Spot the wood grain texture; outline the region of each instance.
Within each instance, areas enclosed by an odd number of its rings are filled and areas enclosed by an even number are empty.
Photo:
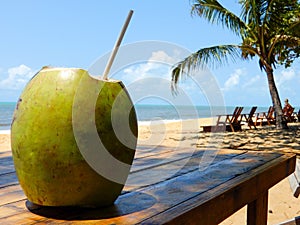
[[[248,204],[247,211],[247,224],[250,225],[263,225],[267,224],[268,196],[268,191],[264,192],[266,193],[261,193],[256,200]]]
[[[295,155],[287,154],[256,152],[231,150],[209,151],[185,149],[174,149],[159,147],[152,149],[145,148],[138,149],[128,181],[122,193],[113,206],[102,208],[60,207],[44,207],[33,204],[27,201],[17,181],[16,175],[13,169],[13,162],[10,154],[0,155],[0,223],[11,224],[25,224],[32,223],[49,224],[53,223],[58,224],[167,224],[217,224],[245,205],[249,204],[249,215],[258,216],[261,209],[266,213],[267,208],[265,204],[268,189],[293,172],[295,167]]]

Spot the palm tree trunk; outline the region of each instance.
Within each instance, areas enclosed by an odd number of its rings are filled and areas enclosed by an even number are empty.
[[[278,92],[275,82],[273,72],[273,70],[269,68],[266,68],[265,70],[267,74],[269,89],[272,100],[273,106],[275,111],[276,121],[276,128],[279,129],[286,129],[288,128],[287,123],[283,115],[282,107]]]

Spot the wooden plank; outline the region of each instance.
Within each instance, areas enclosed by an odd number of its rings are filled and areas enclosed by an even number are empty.
[[[1,188],[0,189],[0,197],[1,201],[0,202],[0,206],[16,201],[24,200],[26,198],[24,194],[22,189],[21,189],[20,185],[11,185],[13,186],[8,186]]]
[[[12,172],[8,173],[0,175],[0,189],[4,187],[13,185],[18,184],[18,180],[17,176],[15,172]]]
[[[201,149],[196,149],[196,147],[194,151],[192,151],[189,149],[184,148],[182,149],[178,149],[174,148],[175,153],[170,152],[166,153],[157,153],[163,157],[155,155],[151,157],[138,158],[134,160],[133,167],[135,164],[136,168],[132,169],[130,173],[135,173],[143,170],[147,170],[151,168],[162,166],[166,164],[171,164],[174,162],[182,160],[184,161],[188,161],[187,159],[198,157],[202,157],[204,153],[206,154],[205,157],[209,155],[217,156],[220,160],[225,157],[226,157],[226,153],[222,154],[222,151],[214,150],[208,150],[208,152],[205,152]],[[245,152],[246,151],[227,152],[226,150],[227,155],[232,154],[241,154]]]
[[[175,148],[177,147],[171,148],[167,148],[169,149],[167,152],[165,147],[156,147],[155,150],[155,154],[149,152],[139,157],[135,157],[132,167],[130,171],[132,173],[133,173],[162,165],[167,164],[181,160],[185,160],[196,156],[205,154],[205,159],[207,160],[207,156],[211,155],[216,156],[220,159],[219,157],[225,157],[225,155],[232,154],[241,154],[245,152],[246,151],[240,150],[241,151],[219,150],[205,150],[194,147],[186,148]]]
[[[266,192],[259,195],[257,199],[252,202],[248,204],[247,211],[247,225],[267,225],[268,207],[268,191],[266,191]]]
[[[194,221],[197,221],[197,224],[218,224],[248,203],[253,201],[258,198],[259,195],[267,190],[294,171],[296,155],[284,155],[280,157],[264,163],[257,168],[243,174],[204,193],[188,200],[167,210],[144,221],[147,224],[169,223],[174,224],[194,224]]]
[[[127,180],[126,185],[124,188],[124,191],[131,191],[161,182],[167,179],[170,179],[192,171],[200,170],[200,166],[208,162],[211,166],[220,162],[221,161],[235,157],[246,153],[246,151],[228,150],[224,151],[220,150],[216,152],[212,150],[201,151],[199,150],[190,157],[186,157],[182,159],[175,161],[171,163],[162,163],[152,167],[152,163],[147,165],[149,166],[140,170],[132,171]]]
[[[132,167],[130,171],[135,172],[139,170],[147,169],[150,167],[154,167],[169,163],[171,163],[179,160],[188,158],[195,154],[195,151],[200,151],[195,148],[170,148],[173,150],[166,151],[162,151],[164,150],[163,148],[161,152],[156,150],[156,154],[147,155],[147,157],[144,156],[140,158],[135,158]]]
[[[14,166],[12,156],[4,156],[0,158],[0,175],[3,174],[7,173],[14,172]]]
[[[201,160],[201,154],[196,154],[188,160],[188,163],[174,176],[169,179],[153,185],[147,186],[143,188],[137,187],[122,194],[113,206],[98,209],[66,208],[53,207],[55,208],[29,206],[30,212],[28,212],[27,208],[17,207],[21,204],[25,205],[25,200],[19,201],[12,201],[0,207],[0,217],[4,215],[0,221],[6,224],[33,223],[48,223],[77,224],[90,223],[105,224],[109,223],[122,224],[150,223],[154,222],[161,223],[173,217],[179,216],[178,221],[185,221],[186,218],[197,219],[193,221],[199,221],[197,214],[206,216],[210,215],[213,217],[217,214],[221,218],[228,215],[229,211],[223,212],[224,208],[230,207],[234,211],[242,205],[254,200],[261,190],[271,185],[284,174],[291,172],[292,162],[291,155],[284,160],[282,154],[267,154],[258,152],[232,151],[220,151],[210,167],[203,171],[199,171],[199,160]],[[175,162],[157,165],[161,169],[167,170],[169,166]],[[132,174],[146,174],[150,169],[145,168]],[[258,167],[270,170],[268,174],[261,171]],[[246,193],[245,190],[249,191],[250,187],[256,190]],[[11,214],[13,209],[17,209],[15,213]],[[217,201],[213,201],[214,196],[216,196]],[[198,204],[203,205],[200,210]],[[238,198],[233,198],[233,193]],[[269,165],[276,165],[274,168]],[[273,178],[268,182],[269,177]],[[147,168],[151,167],[150,163]]]
[[[202,153],[198,154],[198,155],[196,154],[192,157],[194,157],[184,168],[186,169],[181,171],[183,172],[181,173],[185,173],[191,170],[193,170],[198,169],[200,158],[198,157],[202,157]],[[216,161],[224,160],[223,159],[232,157],[245,153],[245,151],[220,151],[216,158],[218,159]],[[75,217],[79,214],[77,213],[72,210],[73,213],[75,213]],[[17,215],[19,216],[15,218],[22,218],[22,216],[21,215]],[[66,215],[69,215],[67,216],[72,218],[73,216],[69,214]],[[139,173],[143,173],[145,171],[139,171]],[[162,165],[161,166],[165,167],[168,165]],[[57,213],[61,210],[59,210],[56,209]],[[28,213],[26,212],[22,212],[26,214]],[[23,216],[26,218],[27,218],[27,216]],[[18,222],[14,220],[12,220],[15,222]],[[137,199],[136,197],[135,200]]]
[[[10,150],[3,150],[5,151],[1,151],[0,154],[0,159],[4,157],[12,156],[12,151]]]
[[[44,217],[39,215],[33,214],[27,211],[26,213],[20,213],[12,208],[9,209],[11,210],[10,212],[6,206],[6,211],[12,215],[9,216],[0,218],[0,224],[10,225],[21,224],[31,224],[40,223],[38,222],[44,220]],[[22,202],[24,206],[25,206],[24,202]],[[26,211],[24,208],[24,212]]]
[[[0,221],[1,221],[5,221],[7,218],[23,213],[29,214],[29,215],[33,216],[28,210],[25,205],[26,200],[20,200],[22,201],[18,201],[7,204],[0,206]],[[1,225],[2,223],[0,222],[0,223]]]
[[[0,218],[0,224],[26,224],[35,221],[35,223],[48,223],[77,224],[89,223],[90,224],[111,224],[115,223],[122,224],[135,224],[136,218],[135,214],[147,208],[152,206],[155,199],[149,196],[134,192],[136,193],[127,193],[130,197],[124,197],[123,199],[116,204],[110,207],[96,208],[68,207],[41,207],[34,205],[27,201],[26,206],[29,210],[21,208],[19,202],[16,202],[0,207],[0,216],[4,210],[5,213],[10,209],[17,209],[16,211],[5,217]],[[136,202],[140,203],[137,208]],[[134,199],[130,196],[134,195]],[[121,221],[127,221],[125,222],[119,222]]]
[[[191,172],[143,189],[125,194],[119,197],[114,206],[105,208],[105,211],[97,209],[86,212],[83,212],[75,218],[74,215],[65,215],[66,224],[74,219],[78,220],[85,220],[97,218],[99,223],[103,222],[107,223],[124,224],[131,224],[142,223],[145,218],[156,217],[158,212],[165,212],[175,207],[179,207],[181,212],[186,209],[184,203],[199,196],[209,193],[210,198],[215,195],[210,190],[248,171],[280,156],[277,154],[262,154],[260,157],[257,153],[249,154],[246,153],[229,159],[222,161],[213,165],[206,171],[195,171]],[[147,221],[146,222],[158,224],[167,219],[175,217],[171,214],[166,214],[163,220]],[[53,221],[52,219],[48,219],[43,222],[49,222]],[[116,214],[111,214],[108,212],[113,212]],[[201,196],[199,200],[203,200]]]
[[[129,198],[127,197],[127,195],[125,195],[121,197],[121,198],[120,202],[117,203],[118,207],[118,210],[116,211],[120,211],[120,209],[119,207],[123,205],[127,205],[132,204],[132,202],[134,202],[138,200],[140,195]],[[220,152],[223,153],[218,155],[218,159],[230,158],[231,157],[238,155],[242,153],[245,153],[245,151],[232,151],[228,152],[226,151],[227,153],[231,153],[229,154],[225,154],[225,152]],[[193,160],[195,161],[190,162],[190,166],[195,166],[195,168],[198,168],[199,163],[200,159],[198,158],[197,158]],[[10,218],[12,222],[17,222],[19,221],[14,221],[13,218],[17,219],[18,218],[23,218],[23,216],[20,216],[19,214],[19,216],[15,218],[15,217]],[[144,206],[138,206],[134,209],[138,211]],[[72,215],[67,215],[67,216],[72,218],[73,215],[74,217],[74,214],[70,214]],[[145,199],[147,199],[147,197],[143,197],[144,205],[145,203]],[[125,214],[128,211],[126,211],[128,207],[128,206],[125,209]],[[136,192],[132,192],[130,193],[126,193],[129,194],[134,193]],[[126,199],[128,199],[126,198],[130,199],[127,201]],[[124,210],[124,209],[123,209],[121,208],[123,212]],[[26,214],[27,212],[25,211],[24,213]],[[147,195],[142,195],[145,196],[149,196]],[[161,166],[165,166],[167,165],[163,165]],[[143,172],[145,171],[141,171],[139,172]],[[121,199],[125,199],[126,200],[124,200]],[[54,210],[57,211],[57,209]],[[154,198],[149,198],[152,199]],[[1,209],[0,212],[1,214]],[[116,210],[111,210],[114,211]],[[216,161],[218,161],[217,159]],[[108,215],[110,215],[109,213]],[[25,215],[24,217],[26,217]],[[128,219],[127,217],[126,219]],[[149,203],[149,200],[148,201]]]
[[[134,160],[147,157],[156,156],[158,155],[156,154],[168,153],[166,152],[171,152],[174,150],[171,148],[166,147],[150,146],[139,146],[136,150]]]
[[[150,197],[150,201],[146,199],[149,198],[149,195],[142,195],[140,194],[136,195],[136,192],[129,192],[124,194],[120,197],[121,201],[117,200],[116,204],[118,208],[118,212],[122,211],[124,214],[128,214],[128,208],[132,211],[136,210],[137,211],[141,210],[143,207],[148,205],[147,202],[152,202],[154,201],[152,197]],[[62,210],[58,207],[53,208],[52,212],[47,208],[43,207],[38,209],[40,214],[43,210],[51,214],[52,217],[61,218],[61,217],[70,219],[79,217],[77,210],[71,210],[71,213],[69,212],[62,213]],[[218,156],[217,156],[215,161],[217,162],[237,156],[246,152],[244,151],[235,151],[220,151]],[[182,171],[182,173],[186,173],[191,170],[197,170],[199,165],[201,154],[199,155],[195,155],[193,159],[188,163]],[[103,214],[103,210],[101,209],[100,216],[98,210],[92,210],[92,215],[89,213],[81,215],[85,218],[95,217],[95,214],[101,217],[97,217],[95,218],[100,218],[104,215],[109,216],[107,215],[114,216],[110,213]],[[8,219],[14,223],[19,221],[18,217],[19,218],[27,218],[27,215],[22,215],[29,213],[25,211],[16,217],[10,218]],[[134,206],[134,210],[132,210],[132,206],[128,206],[134,202],[139,201],[140,198],[143,202],[143,205]],[[127,194],[131,195],[134,194],[134,196],[129,198]],[[125,210],[122,208],[125,204]],[[111,209],[112,212],[117,211]],[[162,166],[168,166],[167,164]],[[9,206],[12,207],[13,204]],[[128,218],[126,217],[127,222]],[[144,171],[140,171],[140,173],[142,172]],[[36,209],[32,210],[35,211]],[[82,213],[82,208],[81,211]]]

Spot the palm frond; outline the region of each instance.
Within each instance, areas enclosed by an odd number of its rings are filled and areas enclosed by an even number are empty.
[[[189,75],[191,71],[197,68],[204,68],[206,65],[212,67],[216,67],[228,62],[230,58],[234,63],[236,58],[241,58],[241,46],[235,45],[223,45],[219,46],[215,46],[201,49],[194,53],[175,65],[172,69],[172,90],[175,90],[179,79],[183,74]]]
[[[264,19],[264,26],[268,29],[267,33],[272,33],[275,35],[279,34],[283,34],[287,35],[290,30],[290,27],[297,22],[295,19],[297,20],[296,16],[298,15],[298,21],[299,19],[299,3],[295,0],[287,0],[283,1],[279,0],[272,0],[267,2],[269,2],[269,4],[267,10],[263,13],[265,14]]]
[[[196,14],[199,16],[204,18],[213,24],[222,24],[224,28],[225,27],[232,31],[237,35],[239,36],[243,34],[244,30],[247,30],[247,27],[245,23],[236,15],[232,12],[225,8],[216,0],[194,0],[194,3],[191,10],[192,14]]]
[[[300,37],[300,10],[299,8],[297,15],[299,16],[297,17],[296,17],[290,20],[292,20],[290,27],[287,28],[287,33],[292,35],[293,36]]]
[[[271,48],[270,52],[274,53],[272,54],[277,56],[277,60],[276,63],[283,64],[287,67],[289,67],[294,60],[294,59],[299,57],[300,55],[300,38],[295,36],[282,35],[278,35],[274,41],[273,40],[272,50]],[[276,60],[275,58],[274,61]]]
[[[294,36],[300,37],[300,19],[299,22],[295,23],[291,28],[291,30]]]
[[[179,78],[184,75],[189,75],[191,70],[205,66],[214,67],[228,63],[230,58],[234,62],[236,58],[249,59],[255,56],[259,57],[259,66],[266,71],[272,71],[276,64],[280,63],[289,66],[298,57],[300,57],[300,44],[299,40],[300,32],[300,5],[299,0],[238,0],[242,7],[240,18],[229,10],[225,8],[216,0],[190,0],[193,2],[191,12],[207,20],[208,22],[222,25],[241,37],[242,41],[241,45],[223,45],[200,49],[175,65],[172,69],[172,89],[176,88]]]
[[[278,35],[271,41],[273,45],[272,44],[272,49],[270,49],[270,52],[272,52],[276,54],[279,54],[281,50],[282,50],[285,48],[294,48],[300,46],[300,37],[285,35]],[[277,48],[279,47],[280,49]]]
[[[239,2],[241,5],[242,9],[241,14],[241,18],[248,24],[255,24],[255,26],[260,26],[263,24],[265,13],[270,5],[267,3],[271,1],[259,0],[240,0]]]

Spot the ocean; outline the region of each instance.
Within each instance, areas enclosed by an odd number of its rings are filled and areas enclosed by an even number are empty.
[[[199,118],[207,118],[215,115],[227,113],[231,114],[236,106],[218,107],[213,107],[213,112],[210,106],[183,106],[161,105],[136,105],[135,107],[139,123],[139,125],[148,123],[151,121],[162,121],[166,122],[170,121],[194,119]],[[10,128],[16,104],[15,102],[0,102],[0,130],[10,130]],[[259,112],[267,111],[269,107],[260,107],[256,110]],[[244,109],[242,113],[247,113],[250,111],[251,107],[244,106]]]
[[[13,115],[14,109],[15,111],[16,103],[14,102],[0,102],[0,130],[10,130],[11,123],[12,121]]]

